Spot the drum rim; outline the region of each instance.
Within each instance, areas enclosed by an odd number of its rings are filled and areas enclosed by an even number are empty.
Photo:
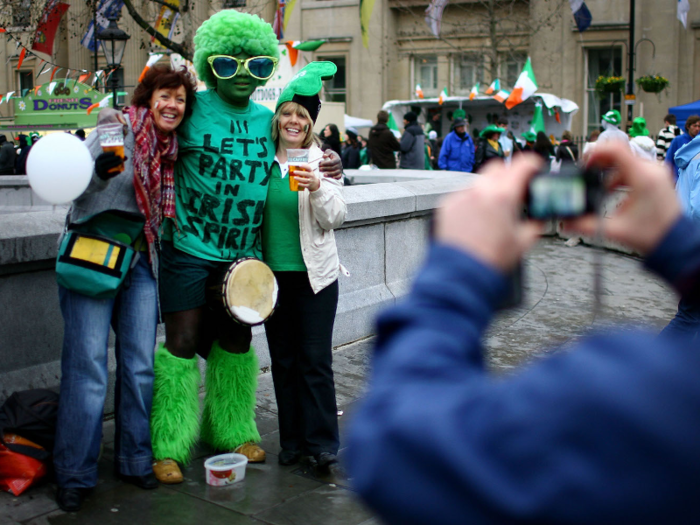
[[[223,281],[220,288],[220,294],[223,299],[223,309],[230,318],[238,324],[249,327],[260,326],[270,319],[276,310],[279,302],[279,284],[273,270],[265,262],[258,258],[250,256],[248,256],[230,262],[226,272],[225,272]],[[231,272],[240,264],[250,260],[260,262],[270,270],[277,288],[278,292],[268,316],[261,321],[256,323],[245,323],[235,317],[231,311],[231,309],[227,302],[226,285],[227,279]]]

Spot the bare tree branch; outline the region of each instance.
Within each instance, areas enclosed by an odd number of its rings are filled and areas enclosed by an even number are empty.
[[[152,26],[148,24],[133,6],[132,0],[124,0],[124,3],[130,15],[141,28],[163,45],[169,49],[179,54],[187,60],[192,61],[192,54],[186,46],[172,41],[155,30]]]
[[[150,1],[164,6],[167,7],[175,12],[179,12],[179,7],[173,4],[171,4],[163,0],[150,0]]]

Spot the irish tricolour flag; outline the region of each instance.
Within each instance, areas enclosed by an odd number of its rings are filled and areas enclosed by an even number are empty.
[[[493,97],[493,99],[497,100],[498,102],[502,103],[506,101],[510,95],[510,92],[500,89]]]
[[[469,100],[474,100],[474,98],[478,95],[479,89],[479,83],[477,82],[473,87],[469,95]]]
[[[536,92],[538,88],[533,70],[531,64],[531,60],[529,57],[518,79],[512,92],[506,101],[505,105],[509,110],[526,100]]]
[[[490,95],[493,93],[497,92],[501,89],[500,86],[500,80],[496,78],[487,89],[485,92],[486,95]]]
[[[445,87],[441,92],[438,98],[438,102],[440,106],[441,105],[444,103],[448,96],[447,88]]]

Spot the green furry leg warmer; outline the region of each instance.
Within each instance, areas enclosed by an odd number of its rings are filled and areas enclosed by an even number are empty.
[[[153,452],[156,461],[169,458],[185,464],[189,461],[192,448],[196,442],[199,426],[199,387],[201,378],[197,364],[197,357],[186,359],[173,356],[161,343],[156,350],[154,366],[154,383],[153,402],[150,423]]]
[[[218,450],[232,450],[236,447],[249,441],[258,442],[260,438],[255,422],[255,414],[257,379],[259,371],[258,360],[253,348],[243,354],[229,353],[222,349],[216,340],[207,361],[207,367],[205,384],[206,390],[201,435],[202,440]]]

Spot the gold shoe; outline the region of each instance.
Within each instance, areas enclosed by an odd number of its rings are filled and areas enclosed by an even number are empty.
[[[256,444],[251,442],[245,443],[237,447],[233,452],[241,454],[247,457],[249,462],[253,463],[264,462],[266,458],[266,452]]]
[[[159,482],[165,484],[178,484],[183,482],[183,475],[177,463],[171,459],[157,460],[152,464],[154,473]]]

